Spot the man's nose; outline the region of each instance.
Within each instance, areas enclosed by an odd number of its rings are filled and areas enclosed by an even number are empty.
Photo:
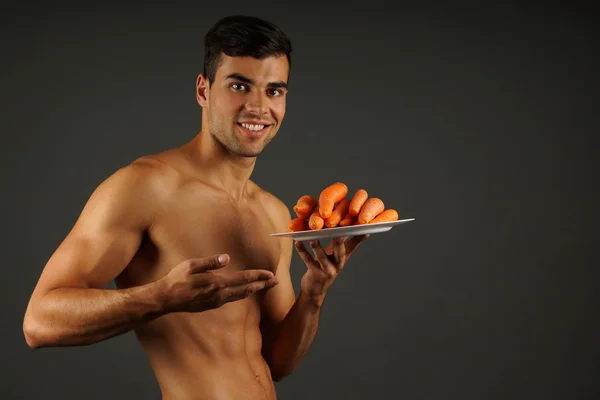
[[[250,112],[255,113],[259,115],[263,115],[267,113],[268,107],[268,100],[267,95],[257,90],[256,90],[247,97],[247,101],[245,105],[246,109]]]

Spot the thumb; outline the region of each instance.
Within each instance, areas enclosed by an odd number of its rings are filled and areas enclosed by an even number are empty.
[[[204,258],[199,258],[190,260],[191,264],[191,273],[199,273],[207,271],[221,268],[226,265],[227,265],[230,259],[227,254],[222,254]]]

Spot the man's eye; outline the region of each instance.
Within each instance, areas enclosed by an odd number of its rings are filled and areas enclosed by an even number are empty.
[[[270,96],[278,96],[282,94],[282,91],[278,89],[269,89],[268,91]]]
[[[238,91],[236,90],[240,90],[244,91],[248,89],[247,88],[244,84],[237,83],[233,83],[231,86],[232,89]]]

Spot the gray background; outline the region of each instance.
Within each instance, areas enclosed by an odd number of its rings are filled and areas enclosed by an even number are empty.
[[[99,183],[118,168],[140,156],[182,144],[194,136],[200,126],[200,110],[194,99],[195,79],[202,67],[204,33],[218,18],[236,12],[269,18],[289,33],[295,47],[287,118],[277,138],[260,158],[253,179],[291,206],[300,195],[341,179],[353,190],[363,187],[416,221],[371,238],[356,254],[330,291],[315,343],[296,373],[276,385],[281,399],[598,399],[600,347],[597,304],[598,176],[593,172],[597,148],[598,42],[591,10],[554,5],[540,8],[505,6],[474,10],[456,6],[312,7],[305,3],[286,9],[274,4],[218,2],[199,6],[91,6],[10,5],[2,13],[1,139],[3,234],[2,344],[0,398],[7,399],[59,398],[66,399],[158,399],[158,387],[144,355],[131,333],[88,347],[30,350],[24,342],[21,323],[27,300],[47,259],[69,231],[89,195]],[[295,255],[291,269],[296,289],[305,267]]]

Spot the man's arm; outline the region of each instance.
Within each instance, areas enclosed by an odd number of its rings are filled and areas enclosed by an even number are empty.
[[[162,311],[156,283],[123,290],[111,290],[103,289],[107,284],[122,272],[137,250],[141,242],[143,233],[152,223],[154,194],[152,178],[148,172],[152,167],[144,163],[137,162],[119,170],[100,185],[89,199],[73,228],[48,261],[31,296],[23,322],[23,330],[28,345],[33,348],[57,346],[88,345],[127,332],[140,323],[158,316]]]
[[[279,280],[279,284],[265,293],[263,300],[263,356],[270,367],[272,376],[275,381],[279,381],[293,372],[300,362],[304,358],[315,338],[318,328],[321,307],[324,297],[311,298],[301,291],[296,300],[290,274],[290,267],[293,249],[293,241],[289,238],[280,238],[282,247],[280,261],[276,273]],[[277,202],[278,216],[278,231],[285,231],[291,218],[290,212],[284,204]]]

